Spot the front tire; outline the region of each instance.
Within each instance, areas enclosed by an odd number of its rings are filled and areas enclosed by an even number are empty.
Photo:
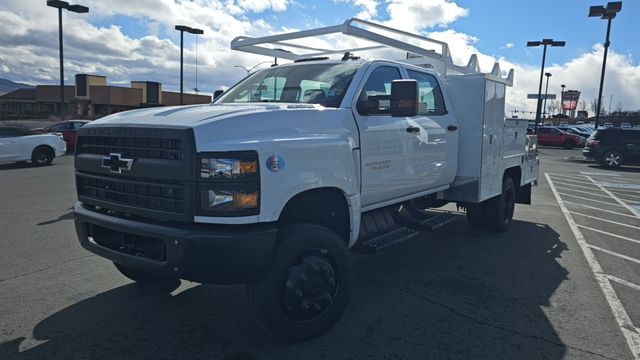
[[[563,143],[563,147],[566,149],[570,149],[569,150],[574,148],[575,146],[575,142],[571,140],[567,140]]]
[[[617,168],[621,165],[623,161],[623,157],[621,153],[619,151],[615,150],[611,150],[604,153],[601,159],[601,165],[606,168],[611,168],[609,169]]]
[[[32,163],[38,166],[43,166],[51,164],[55,156],[53,150],[45,146],[40,146],[33,150],[31,159]]]
[[[347,307],[353,287],[353,269],[344,240],[333,231],[317,225],[309,224],[296,224],[284,228],[279,234],[278,244],[272,265],[262,280],[256,283],[248,285],[250,304],[258,322],[264,329],[278,337],[291,341],[301,341],[317,337],[335,325]]]

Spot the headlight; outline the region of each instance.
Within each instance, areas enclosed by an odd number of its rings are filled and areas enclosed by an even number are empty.
[[[200,178],[204,179],[239,178],[253,175],[257,175],[258,167],[256,159],[240,159],[218,158],[201,158],[200,171]]]
[[[232,152],[212,152],[200,154],[198,162],[198,192],[199,214],[207,216],[241,216],[258,215],[260,205],[260,186],[259,161],[257,151],[234,151]]]
[[[208,212],[218,212],[222,213],[235,212],[245,212],[258,209],[259,191],[229,190],[201,189],[200,194],[201,206],[201,210]]]

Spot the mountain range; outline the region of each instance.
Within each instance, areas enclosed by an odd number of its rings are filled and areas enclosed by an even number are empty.
[[[22,88],[31,88],[34,86],[27,84],[14,82],[10,80],[2,78],[0,78],[0,93],[6,93]]]

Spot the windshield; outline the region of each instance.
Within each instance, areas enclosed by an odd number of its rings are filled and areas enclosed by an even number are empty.
[[[336,64],[309,64],[270,68],[253,74],[223,95],[216,103],[284,102],[289,103],[297,103],[318,104],[328,107],[335,107],[339,106],[350,83],[360,64],[356,63],[340,63]]]

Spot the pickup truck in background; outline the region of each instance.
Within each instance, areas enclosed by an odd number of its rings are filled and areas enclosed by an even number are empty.
[[[453,64],[447,44],[353,18],[340,25],[260,38],[238,37],[231,43],[234,49],[293,61],[254,72],[216,99],[213,104],[142,109],[114,114],[79,128],[75,164],[78,201],[74,206],[76,230],[82,247],[112,261],[125,276],[142,283],[160,284],[180,279],[219,284],[247,283],[251,306],[260,326],[279,337],[297,341],[313,338],[332,328],[347,307],[353,284],[353,268],[348,252],[372,253],[425,231],[433,231],[457,219],[453,213],[439,209],[450,202],[466,209],[468,222],[475,228],[498,232],[506,231],[511,223],[516,203],[531,204],[531,186],[537,182],[538,164],[535,136],[526,136],[526,121],[504,119],[506,87],[513,83],[513,71],[505,78],[496,63],[491,73],[480,73],[475,54],[465,67]],[[309,47],[293,44],[288,40],[336,33],[357,36],[413,56],[408,60],[360,59],[352,53],[371,48],[350,49],[336,59],[328,59],[336,50],[307,54]],[[416,46],[413,40],[435,44],[439,52]],[[413,37],[412,43],[396,40],[399,35]],[[282,52],[285,43],[291,50]]]

